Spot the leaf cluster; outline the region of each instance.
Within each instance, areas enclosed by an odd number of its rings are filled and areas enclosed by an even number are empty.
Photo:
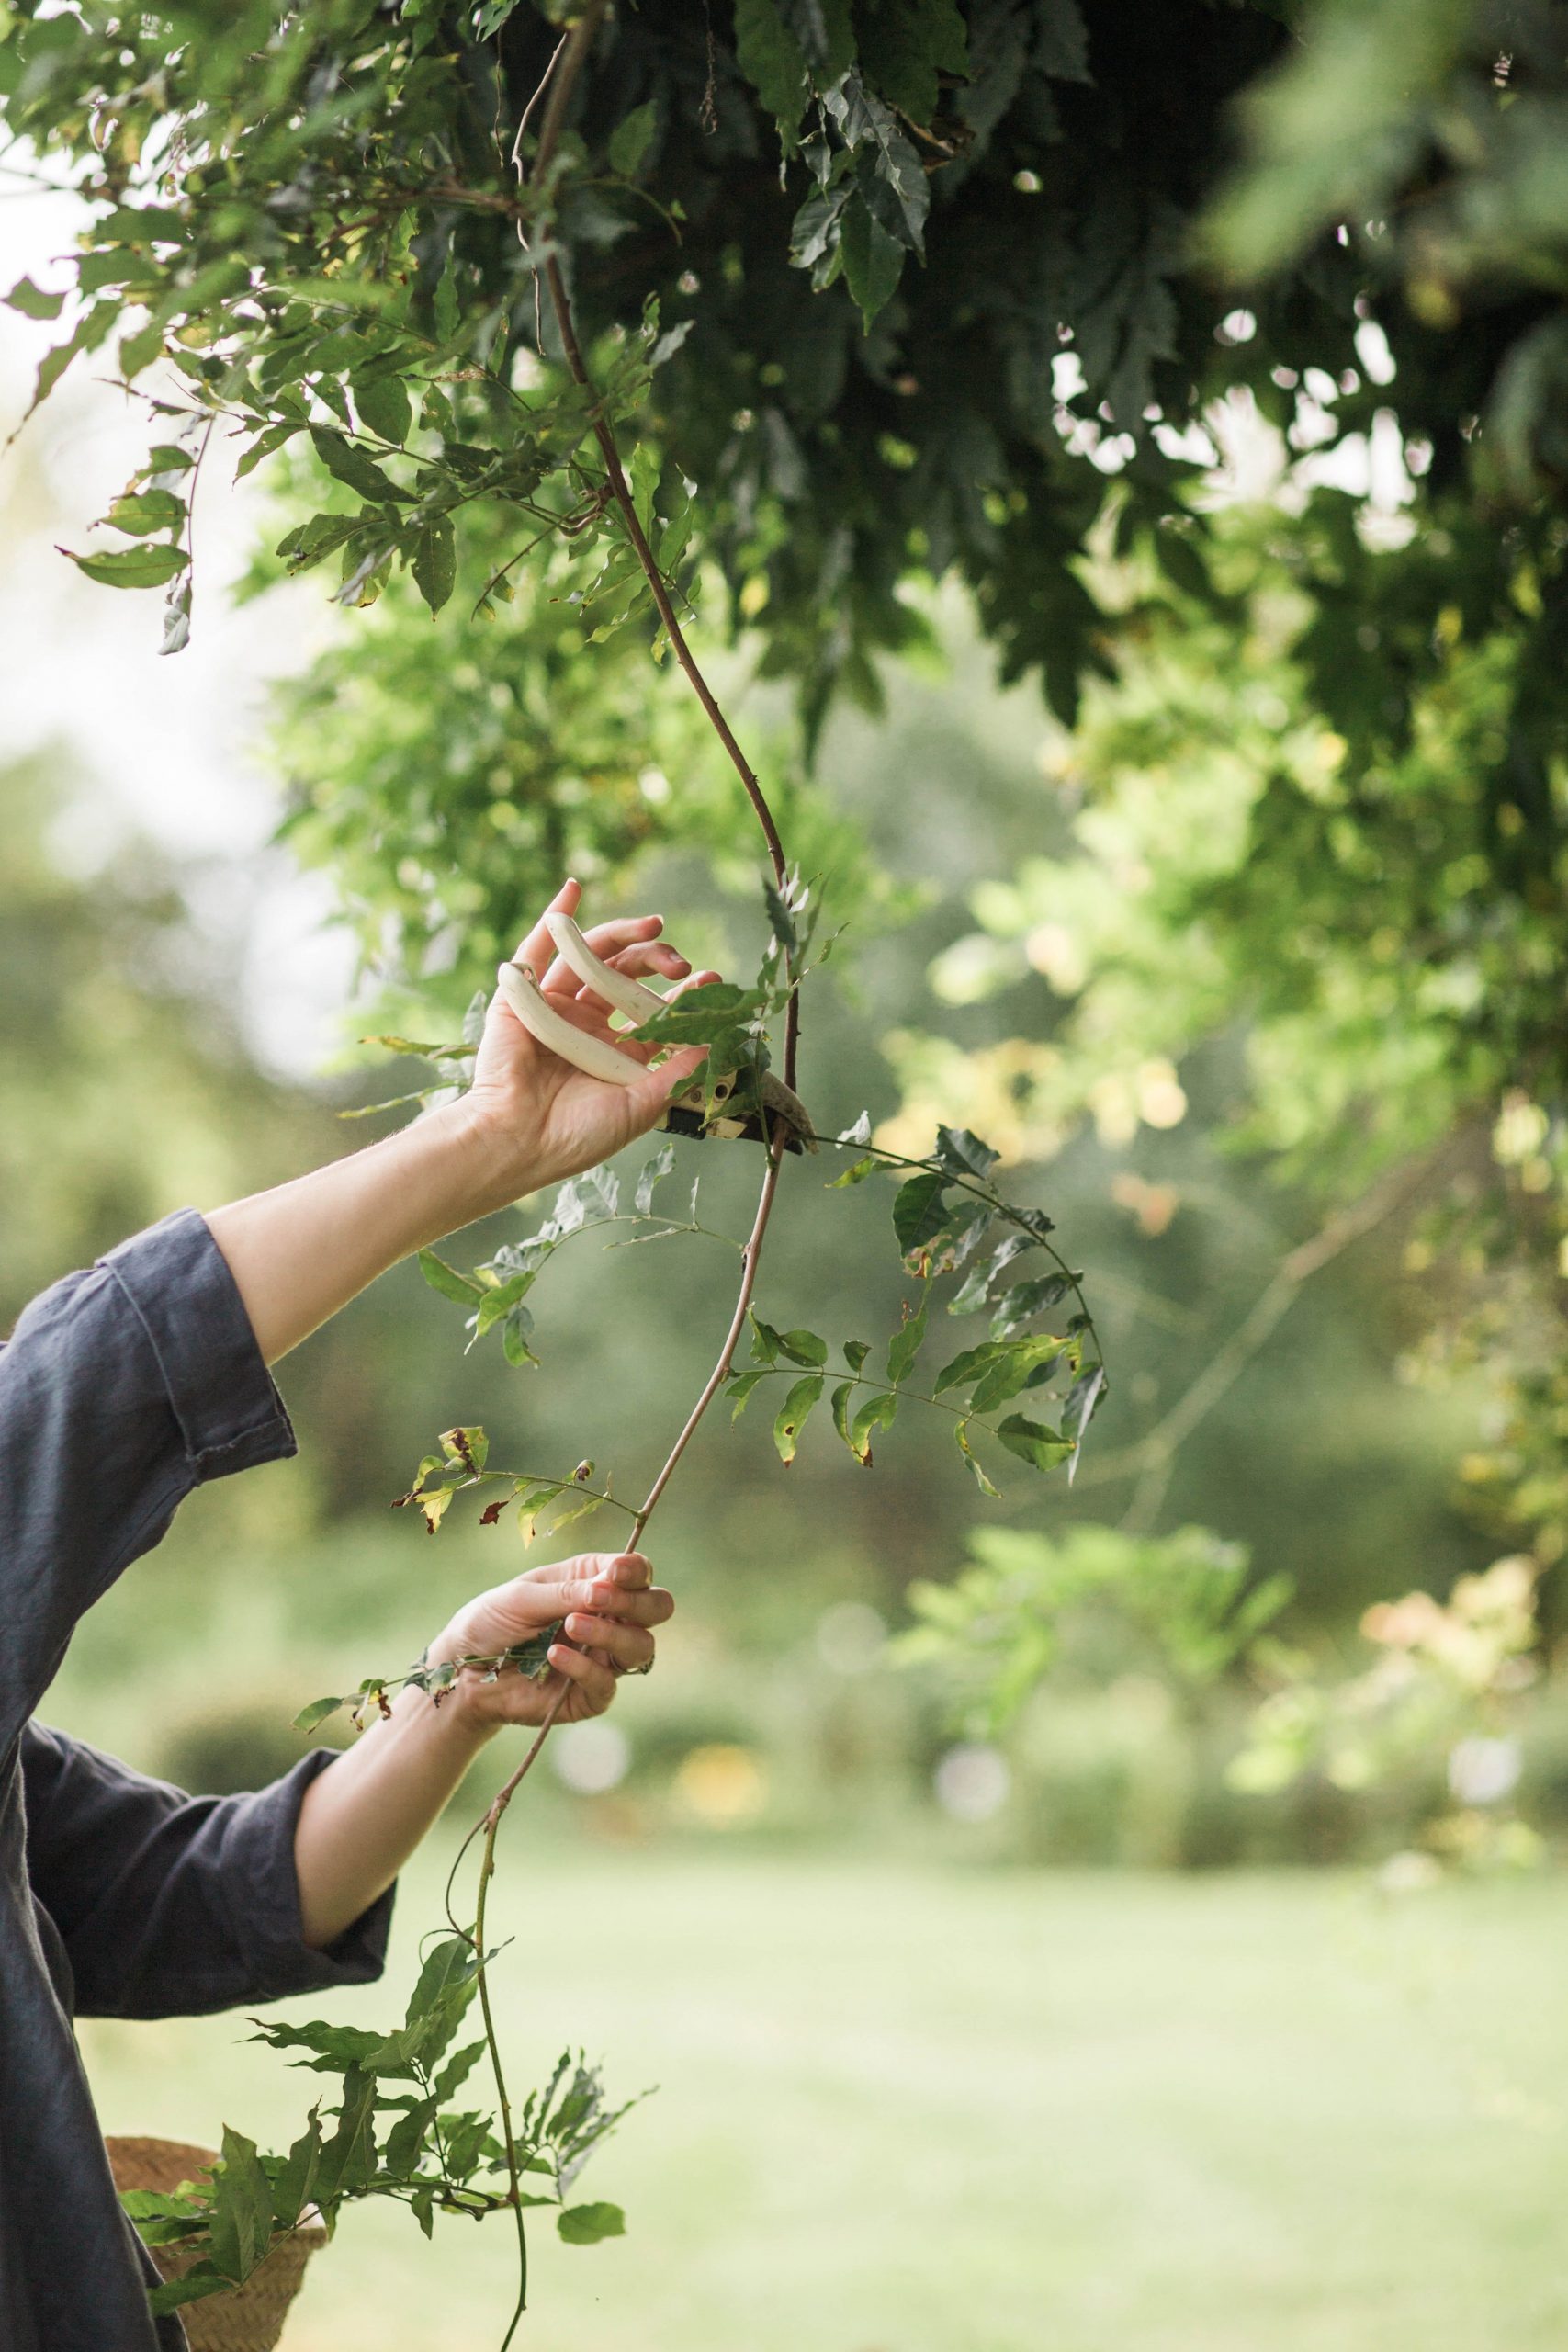
[[[181,2273],[152,2292],[154,2312],[170,2311],[243,2283],[303,2219],[320,2217],[332,2231],[345,2205],[376,2197],[406,2204],[428,2237],[437,2212],[479,2217],[510,2208],[505,2149],[493,2116],[454,2103],[488,2046],[483,2038],[452,2049],[477,1988],[479,1962],[471,1936],[444,1935],[428,1949],[401,2026],[388,2033],[327,2023],[257,2023],[256,2038],[308,2071],[338,2078],[336,2097],[320,2099],[287,2154],[267,2155],[239,2132],[225,2130],[220,2156],[209,2174],[173,2193],[129,2192],[122,2200],[146,2243],[183,2257]],[[522,2104],[513,2122],[520,2169],[532,2184],[525,2206],[556,2208],[558,2233],[569,2244],[584,2245],[624,2233],[624,2214],[615,2205],[566,2201],[589,2156],[637,2102],[611,2108],[597,2070],[567,2052],[545,2085]]]

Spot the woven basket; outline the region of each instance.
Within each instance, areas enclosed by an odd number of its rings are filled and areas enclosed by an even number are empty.
[[[326,2240],[326,2229],[310,2209],[295,2232],[278,2243],[243,2285],[181,2307],[181,2312],[191,2352],[275,2352],[310,2254]],[[211,2149],[157,2138],[111,2137],[106,2143],[117,2189],[172,2193],[184,2182],[197,2179],[219,2159]],[[151,2249],[163,2278],[172,2280],[190,2266],[192,2257],[173,2247]]]

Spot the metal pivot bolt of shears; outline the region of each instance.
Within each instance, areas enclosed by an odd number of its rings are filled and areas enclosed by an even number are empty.
[[[770,1072],[726,1071],[697,1079],[671,1100],[656,1124],[660,1129],[698,1139],[710,1136],[770,1142],[774,1119],[785,1129],[785,1148],[796,1152],[818,1149],[809,1116],[796,1094]],[[627,1088],[646,1077],[648,1065],[576,1026],[551,1004],[530,969],[507,961],[498,967],[498,986],[509,1008],[536,1040],[588,1075],[605,1083]],[[563,912],[550,911],[544,919],[558,953],[580,980],[618,1012],[639,1024],[665,1009],[665,1000],[626,975],[613,969],[596,956],[576,923]]]

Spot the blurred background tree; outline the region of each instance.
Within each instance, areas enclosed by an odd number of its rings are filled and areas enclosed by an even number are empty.
[[[808,1443],[783,1491],[762,1426],[704,1449],[660,1544],[683,1603],[655,1683],[560,1758],[539,1834],[639,1851],[683,1926],[700,1882],[657,1874],[718,1843],[773,1950],[803,1854],[1179,1866],[1394,1859],[1383,1883],[1540,1859],[1568,1825],[1563,963],[1565,10],[1547,0],[1303,0],[1300,7],[1056,0],[646,5],[607,16],[565,126],[553,228],[592,356],[647,463],[640,489],[789,825],[850,927],[810,1037],[806,1092],[824,1127],[869,1106],[885,1139],[923,1150],[933,1117],[966,1121],[1007,1148],[1094,1276],[1117,1381],[1073,1497],[974,1509],[914,1433],[896,1428],[869,1477]],[[257,616],[312,599],[266,738],[284,843],[333,891],[362,973],[344,1028],[444,1035],[563,863],[604,902],[637,888],[714,961],[748,956],[758,933],[740,798],[625,588],[538,288],[507,149],[563,12],[316,0],[292,12],[165,3],[130,25],[67,6],[0,11],[8,172],[74,191],[70,235],[22,254],[12,319],[35,338],[150,394],[159,469],[97,532],[69,464],[27,528],[165,588],[172,645],[217,627],[204,535],[266,503],[241,585]],[[434,1545],[385,1509],[439,1419],[480,1419],[553,1451],[581,1442],[637,1351],[626,1440],[651,1455],[701,1360],[720,1272],[644,1250],[562,1265],[540,1375],[460,1352],[453,1315],[405,1269],[289,1365],[305,1463],[209,1496],[84,1629],[51,1706],[70,1725],[200,1785],[243,1785],[286,1761],[300,1698],[411,1656],[458,1596],[513,1565],[473,1529]],[[212,876],[151,842],[91,856],[98,780],[37,752],[7,767],[0,922],[4,1307],[163,1208],[244,1188],[367,1133],[333,1115],[420,1081],[419,1065],[279,1073],[215,1010],[273,984],[239,966],[249,868]],[[822,1214],[804,1185],[768,1276],[809,1322],[896,1312],[855,1193]],[[1395,2317],[1346,2279],[1336,2341],[1517,2346],[1557,2337],[1515,2254],[1520,2177],[1487,2296]],[[1078,1928],[1130,2013],[1166,1986],[1121,1976],[1126,1925],[1061,1886],[1029,1933],[984,1913],[1022,1977]],[[1295,2301],[1210,2301],[1190,2340],[1302,2343],[1330,2253]],[[1239,1888],[1208,1941],[1157,1906],[1133,1935],[1213,1984],[1214,1951],[1267,1933]],[[716,1147],[699,1156],[716,1216],[745,1174]],[[1434,2233],[1433,2278],[1472,2221],[1468,2202]],[[1139,2340],[1170,2352],[1175,2304],[1162,2290]],[[947,1916],[925,1878],[889,1917]],[[1294,2235],[1306,2173],[1279,2191]],[[898,1627],[926,1667],[888,1666]]]

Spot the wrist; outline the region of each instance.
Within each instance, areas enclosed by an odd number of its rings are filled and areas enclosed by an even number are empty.
[[[416,1123],[440,1148],[451,1167],[453,1201],[457,1213],[450,1230],[507,1207],[536,1189],[539,1182],[534,1172],[535,1157],[514,1132],[467,1095],[429,1114],[425,1120]]]

